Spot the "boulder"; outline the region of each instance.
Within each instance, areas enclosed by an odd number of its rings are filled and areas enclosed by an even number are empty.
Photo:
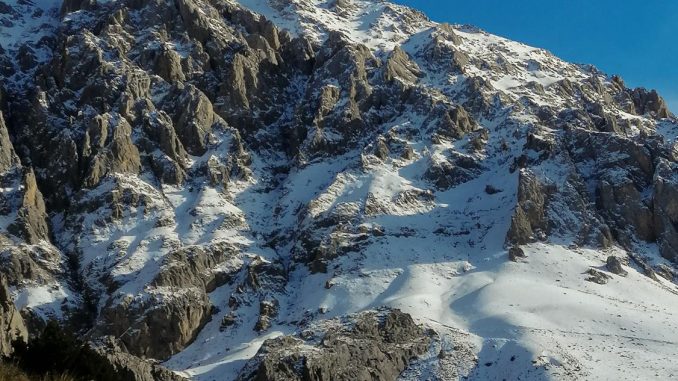
[[[407,54],[399,47],[395,47],[388,58],[384,70],[384,79],[388,82],[398,80],[408,83],[412,83],[416,82],[421,74],[420,70],[416,63],[411,60]]]
[[[607,270],[614,274],[624,276],[628,275],[628,272],[623,268],[621,260],[618,257],[614,256],[609,256],[606,261],[606,266]]]
[[[522,259],[526,258],[527,257],[525,253],[521,248],[517,246],[514,246],[509,249],[508,256],[509,254],[509,260],[513,262],[518,262]]]
[[[212,104],[205,94],[203,93],[194,86],[190,85],[176,87],[173,91],[175,95],[172,100],[165,103],[165,111],[172,116],[175,130],[178,137],[181,141],[187,152],[193,155],[200,156],[206,152],[208,144],[208,137],[212,130],[213,124],[219,119],[216,115],[213,110]]]
[[[586,271],[587,276],[586,281],[599,284],[602,285],[609,283],[608,282],[612,277],[604,273],[599,271],[592,268]]]

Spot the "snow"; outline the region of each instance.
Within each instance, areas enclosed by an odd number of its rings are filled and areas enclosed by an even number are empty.
[[[295,322],[311,320],[319,321],[384,306],[399,308],[415,317],[419,323],[436,329],[450,342],[460,331],[467,335],[481,365],[470,372],[474,379],[504,379],[508,375],[525,380],[599,378],[606,379],[669,378],[678,371],[671,358],[671,349],[678,341],[678,324],[670,322],[678,313],[677,287],[667,282],[657,285],[631,267],[627,278],[615,276],[606,286],[587,282],[583,273],[592,267],[603,271],[607,255],[628,256],[618,247],[605,252],[570,246],[574,237],[554,237],[553,242],[524,246],[528,259],[522,263],[508,262],[504,241],[515,205],[518,173],[510,174],[507,159],[521,151],[525,141],[515,139],[517,132],[533,128],[534,118],[528,114],[508,114],[480,123],[490,131],[490,140],[482,156],[486,167],[478,178],[445,191],[435,191],[431,202],[402,206],[394,201],[405,191],[424,191],[431,186],[420,178],[432,161],[449,160],[449,151],[460,152],[460,143],[425,144],[420,132],[402,141],[415,149],[413,161],[380,161],[354,155],[322,159],[291,171],[279,191],[263,195],[257,183],[232,195],[256,238],[268,231],[283,232],[331,215],[348,217],[355,226],[383,229],[384,236],[371,236],[355,251],[350,250],[331,262],[328,274],[310,274],[304,266],[294,267],[284,293],[274,294],[280,305],[280,317],[269,332],[273,335],[288,334],[300,329]],[[539,104],[564,104],[565,100],[551,89],[560,80],[583,81],[592,75],[582,67],[560,61],[547,52],[463,27],[454,28],[462,40],[461,49],[472,57],[463,77],[435,68],[420,82],[455,98],[466,78],[477,75],[487,79],[496,92],[503,92],[513,100],[527,96]],[[218,328],[222,317],[231,312],[227,302],[235,286],[225,286],[209,296],[220,312],[189,347],[164,364],[197,380],[230,380],[263,342],[246,318],[222,333]],[[294,33],[307,33],[321,41],[326,30],[352,29],[348,36],[359,43],[365,31],[346,20],[328,21],[337,16],[323,7],[286,13],[272,8],[271,2],[249,0],[240,2]],[[397,39],[421,68],[426,64],[420,60],[431,38],[431,25],[424,25],[406,37]],[[555,163],[536,168],[542,178],[563,186],[569,166],[565,163]],[[407,110],[388,130],[398,133],[419,128],[425,118]],[[257,247],[255,238],[248,247],[254,254],[289,261],[290,247],[284,247],[274,254]],[[505,70],[483,68],[474,56],[490,62],[503,59]],[[238,316],[258,316],[257,303],[238,308]],[[317,18],[320,31],[309,28],[296,14]],[[375,52],[391,50],[392,46],[377,39],[368,46]],[[540,95],[525,86],[531,81],[544,87],[545,93]],[[489,183],[503,191],[492,196],[481,191]],[[534,132],[549,140],[554,133],[546,128]],[[577,224],[576,216],[562,212],[561,219]],[[675,125],[668,123],[659,129],[670,135]],[[367,200],[379,211],[366,214]],[[509,153],[499,149],[500,142],[509,142]],[[299,2],[291,2],[287,7],[300,7]],[[255,179],[263,175],[255,168]],[[307,205],[306,215],[299,213]]]
[[[350,275],[333,281],[334,285],[320,304],[338,315],[376,306],[386,305],[398,308],[413,315],[422,323],[433,326],[437,323],[462,329],[484,339],[484,345],[493,346],[497,343],[519,343],[527,349],[535,361],[545,355],[552,364],[575,361],[591,372],[591,378],[630,379],[629,369],[633,369],[633,376],[668,378],[678,370],[670,359],[670,346],[678,344],[678,325],[675,321],[677,296],[675,285],[649,283],[646,277],[634,271],[627,278],[615,277],[608,286],[585,282],[583,274],[590,267],[599,268],[604,259],[600,252],[589,250],[574,251],[558,246],[538,244],[526,247],[528,262],[517,264],[505,261],[505,251],[486,256],[470,255],[475,264],[470,270],[464,260],[440,261],[433,259],[426,247],[412,248],[408,256],[407,250],[397,250],[408,243],[397,241],[379,251],[392,253],[387,260],[379,260],[380,270],[365,269],[366,263],[361,263],[362,277],[357,279]],[[481,363],[499,361],[500,354],[482,353]],[[316,285],[300,291],[306,299],[320,293]],[[619,368],[618,357],[629,359],[630,368]],[[516,370],[506,364],[492,376]],[[418,255],[433,263],[415,263]],[[619,255],[623,252],[610,252]]]
[[[38,316],[46,320],[55,319],[62,319],[63,315],[62,306],[68,298],[72,296],[70,291],[57,284],[49,285],[29,285],[14,292],[15,305],[18,310],[22,310],[27,309],[36,312]]]
[[[16,13],[4,14],[0,16],[0,21],[7,22],[0,30],[0,47],[12,51],[19,48],[20,45],[26,43],[33,44],[37,44],[41,38],[51,33],[51,28],[56,26],[59,23],[56,17],[62,1],[56,0],[36,0],[28,2],[16,0],[9,0],[3,2],[13,8]]]
[[[278,28],[286,30],[296,36],[303,34],[310,37],[318,43],[324,42],[329,31],[340,32],[350,40],[357,43],[363,44],[375,52],[382,51],[387,52],[411,35],[430,27],[432,23],[419,14],[413,14],[407,19],[403,19],[402,15],[406,8],[393,4],[368,0],[355,0],[349,1],[348,9],[337,9],[335,1],[317,0],[294,0],[287,2],[283,2],[272,0],[235,0],[242,6],[260,14],[269,20],[275,23]]]
[[[260,336],[251,329],[259,308],[256,302],[238,308],[239,323],[223,332],[219,328],[221,318],[232,311],[227,302],[237,282],[214,291],[209,297],[220,311],[189,347],[164,364],[197,380],[230,380],[269,335],[289,334],[301,329],[296,322],[312,320],[318,321],[385,306],[403,309],[423,325],[436,329],[448,342],[458,340],[461,331],[482,365],[468,371],[473,379],[503,379],[508,375],[527,380],[609,378],[618,379],[669,378],[678,371],[672,360],[671,350],[678,342],[678,323],[672,323],[678,313],[678,288],[669,282],[655,283],[631,267],[627,278],[616,276],[605,286],[587,282],[585,272],[592,267],[603,271],[608,254],[626,258],[626,252],[618,248],[601,251],[571,246],[573,237],[554,237],[553,242],[524,246],[528,259],[521,263],[508,262],[504,241],[516,203],[518,174],[510,172],[507,158],[521,151],[525,141],[514,139],[516,131],[532,128],[530,115],[514,115],[481,122],[490,132],[490,140],[483,156],[485,168],[479,177],[448,190],[434,192],[431,203],[401,206],[394,202],[401,193],[431,188],[421,177],[431,160],[448,160],[450,150],[459,151],[458,143],[427,144],[417,137],[402,141],[415,149],[414,160],[381,162],[368,156],[346,155],[309,163],[291,172],[278,190],[268,193],[261,191],[266,158],[256,157],[253,172],[257,182],[233,192],[234,206],[240,209],[254,239],[270,231],[285,231],[331,215],[346,215],[355,225],[369,229],[379,226],[384,236],[371,236],[356,250],[350,250],[331,262],[327,274],[310,274],[306,266],[293,267],[285,292],[273,294],[280,304],[280,317],[266,335]],[[555,162],[534,168],[542,178],[563,187],[570,164]],[[388,130],[403,133],[422,124],[422,117],[406,112]],[[291,248],[285,247],[273,253],[260,249],[253,238],[246,249],[270,259],[287,258]],[[519,51],[522,62],[549,55],[540,50],[510,45]],[[525,83],[527,76],[511,76],[497,90],[510,92]],[[489,183],[503,190],[493,196],[480,191]],[[558,74],[540,74],[543,86],[549,86]],[[364,213],[367,200],[380,207],[377,213]],[[546,128],[536,131],[544,140],[552,137],[553,132]],[[564,73],[580,69],[564,64],[559,70]],[[509,153],[498,149],[501,141],[509,142]],[[564,212],[561,217],[576,224],[577,218]],[[303,205],[309,205],[306,214],[299,214]],[[527,65],[532,74],[538,70]]]
[[[459,74],[424,60],[437,25],[402,7],[379,1],[351,0],[347,9],[337,9],[330,0],[237,0],[241,6],[252,9],[294,35],[306,35],[319,44],[334,30],[382,57],[400,44],[425,73],[417,85],[432,100],[463,102],[465,81],[477,76],[489,82],[486,97],[507,97],[488,120],[477,120],[489,133],[489,142],[481,153],[468,153],[463,147],[466,141],[431,143],[423,130],[428,116],[407,108],[380,133],[391,133],[414,150],[413,159],[378,159],[365,151],[300,163],[281,179],[272,179],[271,169],[280,165],[280,156],[252,153],[251,178],[232,179],[225,190],[198,177],[185,186],[158,185],[152,176],[114,175],[77,201],[88,206],[107,194],[132,194],[144,199],[113,220],[108,204],[84,215],[82,232],[64,231],[64,219],[55,218],[60,248],[72,249],[75,241],[83,249],[81,265],[93,285],[106,273],[121,288],[105,303],[150,297],[170,297],[175,290],[149,287],[172,250],[183,246],[227,242],[241,250],[234,263],[247,265],[260,261],[293,265],[285,290],[247,290],[236,325],[221,331],[222,318],[233,311],[228,302],[244,279],[236,279],[208,295],[218,311],[192,344],[164,364],[178,373],[199,380],[231,380],[267,339],[299,331],[298,321],[323,320],[385,306],[399,308],[440,332],[446,344],[466,339],[481,365],[469,371],[474,379],[653,379],[671,379],[678,371],[674,358],[678,339],[678,288],[668,281],[653,282],[630,266],[628,277],[613,276],[606,286],[587,282],[585,273],[590,267],[605,272],[604,263],[609,254],[627,258],[627,253],[616,247],[604,251],[571,245],[573,237],[564,236],[522,247],[529,258],[519,263],[508,262],[504,240],[517,202],[518,172],[510,173],[510,160],[521,153],[527,129],[548,140],[555,134],[549,128],[537,128],[534,116],[517,106],[525,97],[535,103],[566,107],[568,100],[557,92],[558,81],[580,82],[600,76],[586,67],[565,63],[547,52],[463,26],[452,27],[462,43],[449,46],[468,54],[469,62]],[[292,264],[293,237],[317,221],[337,216],[346,230],[332,232],[336,238],[362,236],[359,247],[338,247],[345,251],[329,265],[327,274],[311,274],[306,266]],[[472,156],[483,164],[480,176],[447,190],[437,190],[422,176],[433,163],[451,162],[452,154]],[[15,291],[17,307],[33,309],[47,316],[60,316],[60,305],[71,293],[59,285],[28,285]],[[20,40],[37,43],[42,34],[33,32],[42,22],[54,23],[54,12],[46,12],[41,17],[20,19],[13,28],[0,30],[0,45],[14,49]],[[231,156],[229,131],[219,131],[210,150],[204,156],[188,158],[188,172],[212,159],[224,161]],[[280,304],[279,317],[264,335],[253,331],[261,298],[276,298]],[[563,187],[569,164],[555,161],[533,168],[541,178]],[[678,135],[675,122],[660,121],[656,131],[671,143]],[[192,47],[181,41],[170,41],[165,45],[183,57],[189,57]],[[656,246],[638,247],[639,252],[659,262]],[[56,1],[39,0],[39,9],[56,8]],[[560,219],[577,224],[576,216],[561,210]],[[268,241],[274,238],[291,242],[273,249]],[[502,191],[491,195],[482,191],[489,183]],[[161,100],[166,91],[155,86],[155,101]],[[580,172],[593,171],[596,163],[586,163]],[[645,119],[616,112],[639,124]],[[70,14],[66,22],[87,16]],[[12,222],[2,216],[1,228]],[[621,154],[600,159],[619,160]],[[87,41],[99,44],[90,34]],[[110,55],[111,65],[120,65]]]
[[[36,0],[27,2],[16,0],[7,0],[3,2],[13,8],[17,12],[15,15],[9,14],[5,14],[1,17],[10,23],[10,26],[4,25],[0,32],[0,45],[5,49],[13,49],[18,48],[18,44],[27,42],[36,43],[41,38],[46,35],[46,30],[43,28],[44,24],[54,24],[53,18],[54,12],[58,10],[61,4],[60,0]]]
[[[476,342],[480,364],[492,364],[474,369],[476,379],[496,379],[508,374],[536,380],[558,375],[564,377],[571,372],[588,379],[670,378],[678,369],[672,359],[672,350],[678,343],[678,287],[668,282],[655,283],[631,267],[627,278],[616,276],[606,286],[586,282],[584,272],[592,267],[603,271],[607,255],[627,256],[617,247],[604,252],[584,248],[574,249],[554,244],[539,243],[523,247],[528,257],[523,263],[508,262],[503,243],[516,195],[508,190],[517,189],[517,175],[508,173],[505,167],[499,167],[475,180],[436,195],[436,208],[411,215],[381,215],[364,218],[365,223],[383,226],[386,236],[371,238],[367,246],[359,252],[348,253],[334,262],[328,274],[311,274],[301,266],[292,273],[285,294],[277,296],[281,306],[281,321],[264,336],[258,336],[247,321],[224,333],[218,330],[220,318],[215,318],[200,334],[194,344],[165,364],[197,380],[230,379],[266,338],[295,332],[294,322],[310,317],[322,320],[383,306],[398,308],[413,315],[420,323],[445,333],[444,327],[453,327],[471,335],[468,340]],[[336,176],[331,173],[316,177],[316,183],[327,184],[327,179],[334,179],[322,195],[316,195],[315,186],[300,187],[299,198],[312,197],[319,212],[329,210],[341,204],[360,201],[369,193],[388,198],[408,187],[416,186],[418,180],[399,177],[398,171],[376,168],[364,176],[345,172]],[[234,290],[227,285],[211,294],[212,302],[226,314],[228,297]],[[489,180],[507,190],[496,195],[479,194],[477,190]],[[257,304],[238,310],[245,316],[257,316]],[[293,184],[308,185],[309,177],[296,176]],[[405,228],[412,230],[414,235],[398,235]],[[435,233],[440,226],[452,234]],[[305,169],[319,176],[320,171],[311,167]],[[327,281],[333,285],[328,291],[324,286]]]
[[[47,62],[52,56],[52,50],[40,40],[44,38],[53,35],[55,30],[59,25],[59,9],[62,1],[56,0],[37,0],[31,1],[9,0],[3,2],[13,9],[8,13],[0,14],[0,51],[4,51],[9,58],[15,69],[20,69],[32,72],[36,70],[38,65]],[[30,75],[26,75],[21,70],[17,70],[10,78],[2,78],[7,81],[5,85],[10,87],[24,83],[30,79]],[[35,61],[36,65],[29,68],[22,68],[17,60],[17,53],[22,46],[27,48],[26,56]]]
[[[666,142],[675,146],[678,141],[678,123],[672,123],[666,120],[662,122],[657,127],[656,131],[664,138]],[[678,146],[676,146],[675,150],[678,150]],[[675,153],[678,154],[678,152]]]

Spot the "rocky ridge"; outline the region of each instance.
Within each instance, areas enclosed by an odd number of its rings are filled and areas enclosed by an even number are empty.
[[[249,377],[236,356],[254,357],[260,338],[295,330],[307,323],[345,316],[387,305],[412,314],[422,323],[433,324],[410,292],[406,286],[427,290],[438,286],[417,279],[417,268],[440,277],[438,285],[477,269],[513,251],[517,265],[536,266],[535,249],[581,251],[582,267],[567,274],[583,281],[588,267],[603,266],[611,254],[626,259],[625,266],[647,276],[619,282],[648,282],[659,294],[675,292],[675,263],[678,258],[678,123],[656,91],[628,89],[619,77],[606,75],[592,67],[565,63],[547,52],[493,36],[471,27],[435,24],[417,11],[380,1],[356,0],[327,1],[199,0],[118,1],[0,2],[0,22],[18,29],[2,34],[0,96],[1,258],[11,294],[30,327],[52,317],[77,326],[93,340],[112,338],[120,357],[156,359],[185,376],[200,379]],[[270,342],[256,358],[302,344],[284,337],[280,348]],[[403,373],[409,362],[399,361],[393,366],[381,361],[385,379]],[[498,338],[469,323],[464,328],[489,342]],[[445,320],[446,325],[475,319],[476,314]],[[461,356],[465,368],[473,368],[477,359]],[[235,347],[250,343],[250,349],[237,356]],[[41,39],[24,37],[38,29]],[[367,345],[382,349],[378,340]]]

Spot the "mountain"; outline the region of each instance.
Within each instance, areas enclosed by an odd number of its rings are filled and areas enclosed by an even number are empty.
[[[627,88],[621,78],[607,75],[590,66],[566,63],[546,51],[491,35],[473,27],[434,23],[416,10],[376,0],[34,0],[0,0],[0,232],[2,352],[9,353],[12,338],[32,336],[51,318],[79,333],[130,379],[261,380],[397,379],[408,380],[669,379],[678,372],[674,359],[678,336],[678,121],[655,91]]]

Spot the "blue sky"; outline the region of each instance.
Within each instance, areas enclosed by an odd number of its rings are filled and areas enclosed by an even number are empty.
[[[545,49],[568,61],[593,64],[607,73],[621,75],[629,87],[643,87],[657,89],[668,102],[673,112],[678,114],[678,0],[552,0],[548,1],[526,0],[459,0],[395,0],[395,2],[411,6],[423,11],[435,21],[475,25],[489,32]]]

